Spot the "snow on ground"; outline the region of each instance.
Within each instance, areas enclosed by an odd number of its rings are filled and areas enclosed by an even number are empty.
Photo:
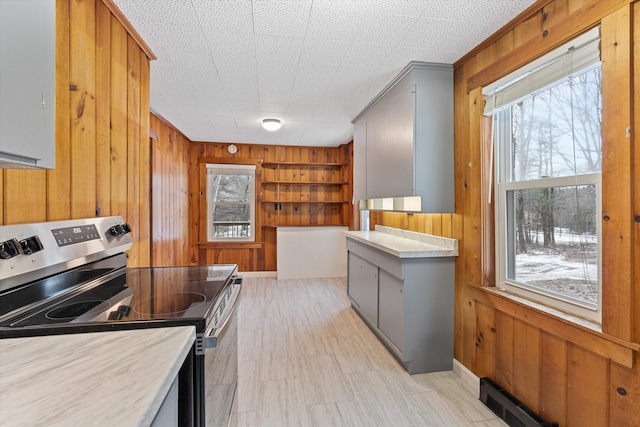
[[[516,255],[516,275],[515,279],[519,282],[572,297],[586,302],[597,303],[597,286],[598,278],[596,237],[592,235],[578,235],[567,233],[560,233],[556,230],[555,240],[556,244],[555,248],[545,248],[540,245],[529,245],[526,253]],[[542,242],[542,235],[539,240]]]

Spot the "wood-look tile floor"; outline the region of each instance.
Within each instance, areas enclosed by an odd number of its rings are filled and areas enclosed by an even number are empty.
[[[242,427],[319,426],[387,426],[391,427],[428,426],[454,426],[497,427],[506,425],[481,403],[472,389],[452,371],[409,376],[352,309],[346,295],[346,279],[277,280],[272,278],[245,277],[239,308],[239,378],[237,399],[238,425]]]

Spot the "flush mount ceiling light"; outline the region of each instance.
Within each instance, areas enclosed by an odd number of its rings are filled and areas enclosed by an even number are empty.
[[[262,120],[262,125],[265,130],[270,131],[275,131],[281,128],[281,121],[278,119],[271,118],[267,118]]]

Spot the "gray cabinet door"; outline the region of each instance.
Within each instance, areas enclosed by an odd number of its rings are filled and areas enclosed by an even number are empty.
[[[0,113],[0,167],[18,167],[55,168],[55,48],[56,44],[55,29],[56,21],[55,0],[0,0]]]
[[[415,106],[415,90],[408,76],[382,98],[366,116],[366,186],[367,198],[399,197],[414,196],[414,128]]]
[[[379,320],[378,327],[397,348],[402,354],[404,351],[404,338],[405,332],[404,309],[404,285],[402,280],[384,270],[379,269]]]
[[[359,311],[374,325],[377,325],[378,315],[378,267],[364,260],[351,252],[349,252],[348,271],[348,294],[358,307]]]

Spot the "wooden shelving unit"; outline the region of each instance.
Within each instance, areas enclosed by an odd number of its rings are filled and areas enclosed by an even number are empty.
[[[345,207],[349,203],[348,182],[346,178],[346,166],[340,163],[298,162],[262,162],[263,173],[260,198],[262,204],[264,216],[263,226],[323,226],[348,225],[347,209]]]

